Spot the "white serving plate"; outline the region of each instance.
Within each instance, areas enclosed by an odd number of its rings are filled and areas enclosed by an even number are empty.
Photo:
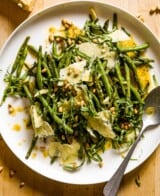
[[[94,7],[98,16],[102,22],[111,17],[114,12],[118,14],[118,18],[119,24],[125,28],[134,35],[136,41],[139,43],[149,42],[150,46],[147,53],[149,57],[155,60],[153,69],[151,74],[155,74],[157,78],[160,78],[160,57],[159,53],[160,49],[160,45],[158,41],[150,30],[133,16],[121,9],[107,4],[94,1],[72,1],[66,3],[58,4],[41,11],[25,21],[13,32],[2,49],[0,55],[0,69],[2,70],[0,73],[0,98],[3,95],[4,85],[3,79],[8,67],[14,60],[18,50],[25,37],[29,35],[31,38],[30,43],[36,46],[44,45],[48,36],[48,29],[52,26],[60,26],[61,19],[64,18],[71,21],[79,27],[83,27],[84,23],[88,17],[89,8]],[[26,114],[20,112],[14,117],[9,115],[7,107],[10,102],[15,106],[23,105],[24,101],[22,100],[8,99],[6,103],[0,108],[0,128],[2,136],[7,145],[18,158],[30,168],[36,172],[46,177],[57,181],[74,184],[93,184],[108,181],[122,161],[122,157],[112,150],[106,151],[103,155],[104,164],[102,168],[100,168],[94,163],[84,165],[80,170],[71,173],[63,170],[58,163],[51,165],[49,158],[45,158],[41,153],[37,153],[35,158],[32,157],[27,160],[25,158],[31,139],[32,134],[32,130],[27,130],[23,125],[23,120]],[[132,157],[135,159],[130,161],[125,172],[126,174],[136,168],[146,160],[150,156],[160,143],[160,132],[159,127],[150,132],[146,132],[144,137],[138,145]],[[13,131],[13,126],[17,121],[21,126],[21,131]]]

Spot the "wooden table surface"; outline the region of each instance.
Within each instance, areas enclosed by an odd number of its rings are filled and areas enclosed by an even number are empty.
[[[17,159],[10,151],[2,139],[0,137],[0,196],[8,196],[12,195],[17,196],[48,196],[52,195],[53,196],[83,196],[99,196],[103,195],[102,192],[104,183],[93,185],[75,185],[65,184],[50,180],[37,174],[32,171]],[[122,182],[120,190],[118,194],[120,196],[133,196],[137,195],[154,196],[160,196],[160,146],[150,157],[145,163],[132,172],[125,176]],[[23,11],[19,8],[14,5],[10,0],[0,0],[0,48],[2,46],[12,31],[23,21],[28,17],[34,13],[46,7],[62,1],[63,0],[37,0],[34,6],[32,13],[28,13]],[[127,10],[131,13],[143,20],[158,38],[160,38],[160,13],[151,15],[149,13],[151,8],[154,8],[159,5],[160,8],[160,0],[133,0],[135,1],[127,0],[103,0],[103,2],[110,3],[114,5],[118,6]],[[141,185],[139,187],[135,182],[136,179],[139,179]]]

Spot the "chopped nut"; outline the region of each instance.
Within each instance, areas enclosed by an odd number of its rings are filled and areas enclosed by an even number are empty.
[[[47,72],[47,69],[45,68],[43,68],[41,72],[43,73]]]
[[[0,172],[1,174],[3,170],[3,166],[0,166]]]
[[[61,105],[58,109],[58,112],[62,113],[63,111],[63,107]]]
[[[55,94],[58,90],[58,87],[56,85],[54,88],[54,89]]]
[[[78,122],[79,116],[77,114],[75,117],[75,122]]]
[[[77,127],[78,125],[78,123],[74,123],[76,124],[73,124],[73,128]]]
[[[72,137],[70,136],[66,136],[66,140],[68,143],[69,144],[73,143],[72,142]]]
[[[96,89],[95,88],[91,91],[94,93],[96,93]]]
[[[120,127],[122,128],[120,129],[124,129],[125,127],[124,123],[121,123]]]
[[[138,15],[137,18],[142,22],[144,22],[144,18],[140,15]]]
[[[8,104],[8,110],[11,115],[14,111],[14,109],[12,105],[10,104]]]
[[[115,107],[111,107],[110,109],[111,113],[114,113],[115,111]]]
[[[72,96],[74,97],[78,94],[77,93],[73,88],[72,92]]]
[[[81,106],[81,102],[79,101],[77,101],[76,105],[79,106]]]
[[[83,100],[81,100],[80,103],[81,106],[84,106],[85,105],[85,101]]]
[[[99,162],[99,164],[98,164],[101,169],[103,166],[103,162]]]
[[[119,126],[123,129],[127,130],[131,127],[130,123],[126,122],[121,123],[121,126]]]
[[[21,3],[16,4],[21,8],[23,8],[23,4]]]
[[[125,122],[121,123],[120,127],[123,129],[128,130],[130,128],[130,124],[128,122]]]
[[[82,57],[81,56],[77,56],[77,60],[80,61],[82,60]]]
[[[69,89],[70,88],[70,84],[68,82],[66,85],[65,83],[64,89]]]
[[[138,111],[135,107],[134,112],[136,115],[138,112]]]
[[[65,136],[63,134],[61,137],[62,140],[65,140]]]
[[[72,23],[64,19],[62,19],[62,25],[67,29],[69,29],[72,25]]]
[[[80,40],[78,40],[78,44],[81,44],[83,42]]]
[[[98,38],[97,40],[99,44],[100,43],[102,42],[102,38]]]
[[[63,85],[65,85],[69,82],[66,80],[65,80],[63,81]]]
[[[132,127],[130,122],[129,124],[128,122],[128,129]]]
[[[70,38],[67,40],[68,44],[68,45],[72,45],[72,43],[73,43],[71,39]]]
[[[102,54],[106,53],[106,49],[104,47],[101,51]]]
[[[93,40],[94,43],[97,43],[98,41],[95,37]]]
[[[22,182],[20,182],[19,187],[22,188],[23,188],[25,184],[22,180]]]
[[[16,173],[16,171],[12,169],[10,169],[9,174],[10,178],[14,177]]]
[[[112,107],[111,106],[110,111],[113,115],[116,113],[115,108],[116,107]]]
[[[73,90],[73,86],[71,85],[69,85],[68,88],[68,90]]]
[[[86,149],[89,149],[90,147],[91,146],[87,143],[85,144],[86,146],[85,145]]]
[[[57,41],[57,37],[56,39],[53,33],[50,33],[48,39],[51,43],[52,42],[55,40]]]
[[[46,147],[44,146],[40,146],[40,150],[42,151],[46,150]]]
[[[55,39],[57,43],[61,42],[62,40],[62,38],[60,37],[56,37]]]
[[[129,127],[127,124],[126,125],[125,123],[124,127],[127,131]]]
[[[138,175],[135,180],[135,185],[136,183],[137,187],[140,187],[141,185],[140,176]]]
[[[13,2],[15,2],[17,6],[18,6],[23,9],[29,12],[31,12],[33,9],[35,0],[13,0]]]

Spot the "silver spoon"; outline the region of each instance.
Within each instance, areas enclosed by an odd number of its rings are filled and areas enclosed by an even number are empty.
[[[104,196],[116,196],[117,193],[119,189],[120,184],[124,174],[125,170],[130,159],[132,154],[142,135],[146,130],[151,129],[159,125],[160,125],[160,86],[159,86],[155,88],[150,92],[145,100],[144,109],[144,113],[142,118],[143,122],[142,128],[137,138],[131,147],[126,156],[118,168],[115,173],[107,183],[104,187],[103,192]],[[150,110],[150,112],[147,112],[147,110]]]

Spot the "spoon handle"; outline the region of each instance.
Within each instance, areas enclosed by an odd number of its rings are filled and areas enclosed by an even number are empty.
[[[123,175],[128,163],[135,148],[141,137],[143,130],[138,136],[137,138],[131,147],[127,155],[124,159],[115,173],[111,178],[106,184],[104,187],[103,192],[104,196],[116,196],[117,192],[118,192],[119,188]]]

